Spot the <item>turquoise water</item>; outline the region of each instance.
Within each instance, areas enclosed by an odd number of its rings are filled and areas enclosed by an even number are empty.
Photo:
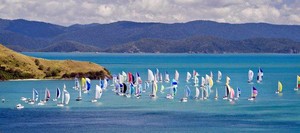
[[[124,54],[80,53],[24,53],[27,55],[54,60],[72,59],[77,60],[94,62],[102,65],[108,69],[114,74],[120,73],[121,71],[130,72],[139,72],[145,81],[148,67],[154,71],[157,67],[161,72],[169,71],[171,79],[174,75],[175,70],[179,70],[180,78],[178,92],[174,100],[169,100],[165,98],[166,94],[158,92],[158,98],[154,100],[148,96],[149,92],[143,93],[141,99],[120,97],[114,94],[111,90],[112,88],[107,89],[98,103],[91,103],[90,101],[94,96],[95,85],[99,82],[92,79],[92,91],[88,94],[83,94],[83,101],[78,102],[74,100],[77,96],[77,91],[73,90],[74,81],[70,80],[5,81],[0,83],[0,98],[5,98],[6,102],[0,104],[0,132],[38,132],[42,131],[47,132],[233,132],[231,131],[239,132],[243,131],[250,132],[282,132],[286,131],[295,132],[299,131],[300,127],[300,91],[296,93],[293,89],[296,85],[296,75],[300,73],[300,55],[256,54],[226,54],[222,55],[190,54]],[[216,80],[218,70],[222,71],[223,75],[222,83],[214,83],[213,90],[217,87],[221,98],[224,94],[224,90],[225,76],[230,76],[231,80],[231,86],[234,88],[240,87],[242,91],[241,97],[238,101],[231,102],[220,99],[215,101],[212,94],[210,99],[204,101],[190,99],[186,104],[179,101],[182,98],[185,85],[189,85],[185,81],[187,71],[192,72],[195,68],[201,76],[208,74],[212,71]],[[62,108],[56,106],[55,102],[48,102],[45,106],[31,105],[26,104],[20,100],[20,97],[32,97],[32,88],[38,90],[42,96],[45,88],[49,88],[53,97],[56,87],[62,88],[65,83],[71,95],[70,104]],[[256,73],[258,67],[262,67],[264,71],[264,81],[260,84],[255,83],[253,84],[247,84],[247,73],[250,68]],[[259,93],[256,101],[248,101],[252,86],[258,88]],[[275,94],[278,80],[283,83],[283,95]],[[26,107],[21,110],[15,109],[15,104],[21,103]],[[192,95],[195,95],[195,90],[191,85]],[[166,82],[163,86],[170,86]]]

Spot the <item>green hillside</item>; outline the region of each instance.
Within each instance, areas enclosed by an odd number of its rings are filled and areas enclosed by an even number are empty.
[[[0,44],[0,80],[19,79],[54,79],[69,78],[73,78],[78,75],[79,77],[84,76],[88,77],[92,79],[97,79],[106,76],[110,77],[109,71],[103,67],[94,63],[88,62],[82,62],[70,60],[60,61],[55,61],[38,58],[29,57],[9,49]]]

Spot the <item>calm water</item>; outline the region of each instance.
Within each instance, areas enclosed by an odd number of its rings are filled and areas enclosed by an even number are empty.
[[[158,92],[158,98],[154,100],[148,96],[149,92],[143,93],[141,99],[120,97],[114,94],[110,88],[105,91],[98,103],[91,103],[90,101],[94,96],[95,85],[99,82],[95,80],[92,81],[92,88],[89,94],[83,94],[83,101],[78,102],[74,100],[77,96],[77,91],[73,90],[74,81],[70,80],[17,81],[10,81],[0,82],[0,98],[6,98],[6,103],[0,103],[0,132],[38,132],[42,131],[47,132],[233,132],[231,131],[239,132],[243,131],[250,132],[299,132],[300,128],[300,91],[296,93],[293,89],[296,85],[296,75],[300,73],[300,55],[255,54],[205,55],[183,54],[106,54],[84,53],[24,53],[27,55],[55,60],[71,59],[85,61],[90,61],[102,65],[115,74],[122,72],[139,72],[144,80],[146,79],[147,69],[152,69],[154,72],[156,67],[162,72],[168,71],[171,78],[174,77],[175,70],[179,70],[180,78],[178,92],[174,100],[168,100],[165,98],[166,94]],[[241,98],[237,101],[231,102],[220,99],[216,101],[212,98],[214,94],[211,95],[211,98],[205,101],[189,99],[188,103],[182,103],[179,101],[183,94],[184,86],[189,85],[185,81],[187,71],[191,72],[194,68],[202,76],[212,71],[216,80],[218,70],[222,71],[223,77],[230,76],[231,80],[231,86],[234,88],[240,87],[242,91]],[[20,97],[32,97],[32,88],[37,89],[42,96],[45,88],[49,88],[53,97],[56,87],[62,88],[65,83],[71,95],[71,99],[69,105],[64,107],[57,107],[55,102],[48,102],[45,106],[31,105],[26,104],[20,101]],[[250,68],[256,73],[258,67],[262,67],[264,71],[264,79],[262,84],[247,84],[247,73]],[[250,96],[251,86],[257,87],[259,92],[258,97],[255,101],[251,102],[246,99]],[[225,77],[220,84],[215,82],[213,90],[217,87],[221,98],[224,94],[224,89]],[[277,81],[282,81],[283,87],[283,95],[280,96],[274,93],[277,88]],[[15,104],[21,103],[26,107],[21,110],[15,109]],[[192,95],[195,95],[195,89],[191,87]],[[169,86],[166,82],[163,86]]]

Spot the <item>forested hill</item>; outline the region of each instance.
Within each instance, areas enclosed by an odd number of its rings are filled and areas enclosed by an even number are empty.
[[[215,51],[219,51],[222,49],[215,49],[217,45],[224,48],[227,45],[221,46],[225,42],[230,42],[232,51],[239,53],[245,52],[239,43],[247,43],[247,45],[252,45],[250,48],[259,50],[260,49],[259,45],[268,46],[272,53],[273,52],[284,51],[289,52],[290,47],[296,47],[297,42],[300,42],[300,25],[276,25],[264,23],[253,23],[237,24],[221,23],[210,21],[202,21],[202,20],[183,23],[175,23],[171,24],[159,23],[141,23],[137,22],[123,21],[106,24],[99,24],[95,23],[83,25],[77,24],[69,26],[62,26],[44,22],[30,21],[21,19],[15,20],[10,20],[0,19],[0,43],[1,43],[8,47],[18,51],[48,51],[59,52],[64,51],[68,52],[77,51],[100,51],[118,51],[112,49],[117,49],[128,46],[128,44],[139,43],[139,44],[144,42],[145,47],[155,40],[159,40],[159,44],[163,44],[160,42],[175,42],[178,47],[190,47],[191,43],[190,40],[198,41],[202,41],[197,43],[193,42],[193,47],[202,48],[212,48],[212,50],[208,49],[196,50],[199,52],[204,51],[208,52]],[[158,50],[161,52],[165,51],[169,53],[177,52],[173,49],[168,49],[168,51],[162,50]],[[285,46],[280,49],[275,48],[278,44]],[[199,44],[213,45],[205,47]],[[229,51],[220,51],[223,52],[231,52]],[[260,52],[265,52],[261,50]]]

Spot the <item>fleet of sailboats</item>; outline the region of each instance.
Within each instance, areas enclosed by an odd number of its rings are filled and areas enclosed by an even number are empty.
[[[193,92],[195,92],[194,99],[199,99],[203,100],[208,99],[213,90],[213,86],[214,84],[212,71],[209,76],[207,74],[203,77],[201,77],[201,83],[199,87],[198,71],[193,70],[193,74],[187,72],[186,78],[186,82],[189,83],[191,78],[193,84],[187,84],[183,90],[184,91],[183,96],[180,100],[182,102],[187,102]],[[138,72],[135,75],[130,72],[126,74],[123,70],[122,73],[117,76],[114,76],[112,81],[115,88],[114,90],[117,94],[121,96],[125,96],[129,98],[133,96],[140,98],[141,94],[147,92],[143,90],[143,82]],[[163,80],[163,75],[157,68],[155,74],[148,68],[148,74],[144,89],[145,90],[149,89],[150,91],[148,92],[151,98],[157,98],[158,85],[160,88],[160,92],[164,93],[165,90],[170,90],[166,97],[168,99],[174,99],[176,95],[178,89],[179,77],[179,72],[176,70],[170,87],[165,87],[162,82]],[[240,99],[241,93],[241,89],[237,87],[235,91],[230,85],[231,77],[226,76],[226,82],[224,88],[224,92],[225,94],[223,98],[225,100],[231,101]],[[82,77],[81,80],[81,85],[77,77],[75,80],[74,90],[78,91],[78,96],[75,101],[82,101],[82,91],[87,92],[90,90],[91,82],[90,78]],[[62,91],[58,88],[56,89],[56,93],[55,97],[52,101],[57,101],[57,105],[62,107],[69,104],[70,100],[70,94],[67,90],[65,84]],[[101,97],[108,84],[108,80],[105,76],[105,78],[99,80],[99,85],[96,85],[95,90],[95,96],[90,102],[97,102]],[[37,90],[33,88],[32,93],[32,99],[23,97],[20,99],[29,103],[27,104],[35,104],[39,98],[39,94]],[[45,95],[43,99],[41,99],[38,105],[44,105],[50,98],[50,90],[46,88],[45,91]],[[251,101],[255,100],[258,94],[258,89],[254,85],[251,89],[251,96],[247,99]],[[263,70],[259,67],[257,75],[257,82],[261,84],[263,77]],[[254,74],[252,70],[248,70],[248,83],[252,83],[253,81]],[[278,80],[278,85],[276,93],[281,94],[283,87],[282,83]],[[221,83],[222,77],[222,72],[218,71],[217,79],[216,82]],[[297,74],[297,79],[296,88],[293,90],[298,90],[300,87],[300,78]],[[164,80],[166,83],[169,82],[169,75],[167,71],[164,74],[165,78]],[[215,89],[215,95],[214,99],[217,100],[219,96],[217,87]],[[190,87],[195,87],[195,89],[192,93]]]

